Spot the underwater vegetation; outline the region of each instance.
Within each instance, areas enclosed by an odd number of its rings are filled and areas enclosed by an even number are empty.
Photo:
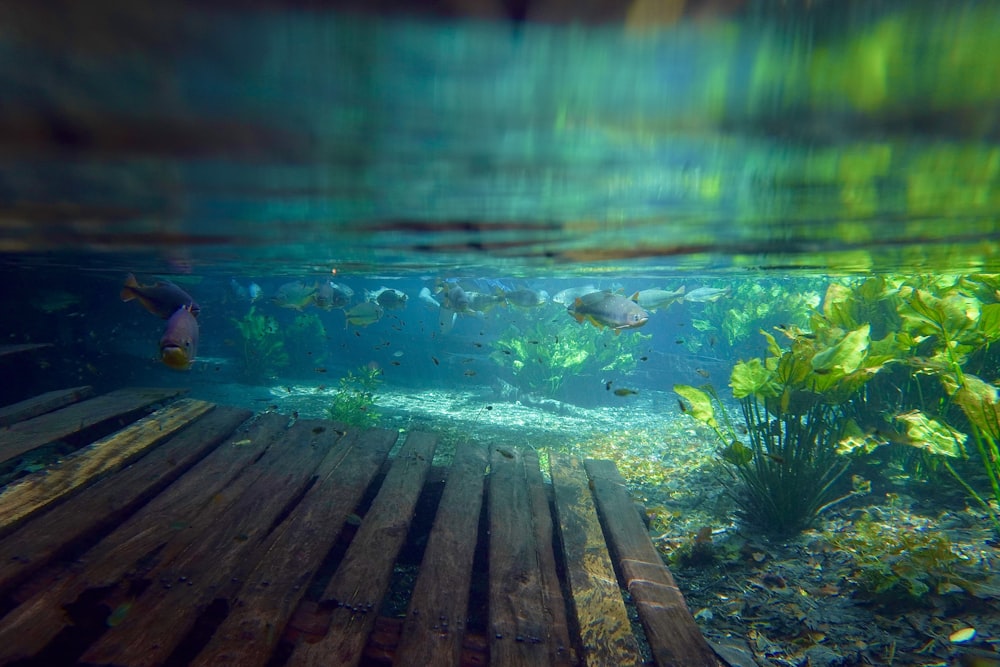
[[[301,313],[296,315],[291,325],[287,326],[285,339],[288,344],[288,349],[307,353],[312,363],[320,364],[326,361],[326,351],[328,347],[325,343],[327,334],[324,326],[318,315],[314,313]]]
[[[373,409],[376,399],[376,391],[383,381],[381,369],[364,366],[349,372],[339,380],[339,390],[334,394],[332,403],[327,409],[327,414],[330,419],[354,426],[369,428],[377,425],[380,415]]]
[[[790,326],[806,327],[810,315],[821,303],[821,291],[798,288],[791,292],[784,284],[743,281],[737,284],[730,298],[704,304],[704,309],[697,318],[692,318],[692,329],[702,333],[686,336],[684,345],[692,352],[697,352],[707,345],[714,347],[713,340],[734,349],[748,343],[761,328],[769,328],[780,323]]]
[[[790,343],[783,349],[775,335],[762,330],[768,345],[766,356],[736,363],[729,382],[734,397],[740,402],[744,423],[737,428],[722,409],[723,421],[719,423],[713,403],[722,404],[712,387],[675,386],[675,391],[688,401],[687,414],[711,427],[723,445],[719,454],[739,482],[733,493],[744,521],[776,534],[798,531],[838,500],[836,484],[853,457],[863,457],[882,445],[902,443],[918,448],[941,464],[989,515],[1000,534],[995,507],[950,462],[978,456],[994,503],[1000,503],[1000,397],[996,386],[997,360],[989,348],[1000,336],[1000,277],[991,275],[933,278],[877,277],[860,282],[832,283],[826,290],[821,309],[812,313],[807,328],[783,324],[774,328]],[[855,480],[855,488],[839,499],[864,491],[867,483]],[[986,381],[970,371],[975,367],[993,376]]]
[[[514,377],[515,383],[530,391],[548,395],[555,394],[567,379],[581,374],[614,371],[627,372],[633,370],[637,363],[636,353],[642,343],[651,337],[634,331],[618,336],[611,330],[581,325],[571,320],[566,320],[557,326],[553,323],[537,322],[528,328],[508,327],[494,343],[490,358]]]
[[[962,559],[946,535],[941,532],[877,521],[868,514],[854,522],[851,532],[824,532],[825,539],[841,552],[849,556],[860,595],[871,603],[888,610],[904,609],[927,604],[933,596],[953,593],[960,590],[974,595],[976,585],[965,576]]]
[[[241,373],[246,379],[257,380],[273,374],[289,364],[289,359],[276,319],[257,313],[255,306],[251,306],[246,315],[240,319],[230,318],[240,333],[242,349],[241,364]]]

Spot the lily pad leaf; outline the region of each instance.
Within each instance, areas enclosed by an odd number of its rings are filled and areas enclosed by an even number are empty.
[[[947,392],[953,395],[953,399],[962,409],[968,419],[995,440],[1000,439],[1000,392],[997,387],[972,374],[966,374],[962,377],[964,381],[961,387],[957,387],[955,377],[950,375],[942,376],[942,381]]]
[[[958,458],[962,457],[963,451],[962,447],[968,436],[933,418],[928,416],[918,410],[914,410],[897,415],[895,419],[905,424],[907,429],[908,443],[916,447],[926,450],[932,454]]]

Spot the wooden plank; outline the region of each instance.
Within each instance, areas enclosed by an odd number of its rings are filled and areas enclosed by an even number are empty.
[[[45,348],[52,347],[52,343],[29,343],[25,344],[18,344],[0,345],[0,357],[3,357]]]
[[[192,399],[183,399],[176,403],[161,409],[118,432],[75,452],[50,469],[33,474],[5,488],[0,494],[0,535],[8,532],[26,518],[67,498],[106,475],[122,468],[163,442],[176,432],[214,408],[214,404]]]
[[[111,587],[140,562],[149,567],[172,558],[210,531],[218,511],[230,505],[255,482],[273,450],[271,446],[278,437],[285,434],[287,417],[273,413],[262,415],[247,423],[191,470],[158,495],[90,550],[78,558],[72,571],[60,572],[56,581],[8,613],[0,622],[0,665],[36,654],[69,623],[62,609],[86,590]]]
[[[94,389],[90,386],[80,386],[74,388],[51,391],[17,403],[0,408],[0,427],[6,426],[38,416],[91,397]]]
[[[471,443],[465,443],[458,446],[438,508],[424,554],[419,574],[415,584],[394,662],[401,665],[459,665],[460,663],[483,492],[484,474],[487,461],[486,447]]]
[[[234,408],[217,408],[198,421],[195,428],[186,429],[117,475],[105,478],[79,494],[73,503],[63,504],[34,519],[0,542],[0,591],[8,590],[54,559],[67,547],[109,530],[174,481],[217,446],[238,426],[250,416],[250,411]]]
[[[489,481],[489,612],[491,665],[506,666],[530,666],[548,664],[549,654],[546,639],[546,618],[541,589],[541,580],[523,454],[515,448],[494,447],[491,454],[491,473]]]
[[[550,467],[554,487],[561,539],[575,612],[581,635],[584,664],[596,666],[611,665],[637,665],[641,663],[639,648],[634,636],[590,491],[587,478],[579,459],[551,452]]]
[[[678,665],[697,667],[716,667],[722,664],[701,633],[689,611],[682,594],[653,544],[626,491],[625,482],[612,461],[587,460],[586,466],[600,513],[608,532],[608,538],[626,585],[634,600],[656,663],[662,667]]]
[[[283,630],[327,553],[339,537],[342,527],[375,477],[398,436],[398,431],[377,429],[365,432],[349,431],[340,446],[324,459],[317,473],[317,481],[281,528],[238,594],[228,616],[216,630],[210,642],[196,657],[192,665],[228,664],[246,666],[267,664],[282,635]]]
[[[549,503],[537,455],[534,450],[528,449],[524,453],[530,503],[535,531],[535,537],[541,580],[541,588],[543,607],[546,615],[547,643],[551,664],[561,667],[568,667],[575,662],[575,656],[570,641],[565,602],[558,577],[553,544],[553,526]]]
[[[80,658],[85,663],[154,667],[163,664],[212,601],[232,598],[255,566],[261,553],[260,547],[292,507],[294,500],[301,499],[317,467],[343,432],[319,428],[322,422],[301,419],[274,445],[278,453],[261,472],[252,486],[233,503],[214,516],[213,526],[174,559],[161,563],[141,576],[161,583],[149,587],[132,602],[128,614],[99,638]]]
[[[380,603],[389,585],[396,557],[405,540],[414,509],[432,460],[437,438],[432,434],[411,432],[392,465],[379,492],[333,577],[324,591],[322,601],[333,606],[329,632],[316,644],[300,644],[291,655],[288,665],[327,665],[350,666],[359,664],[369,634],[377,617]]]
[[[175,396],[186,390],[180,389],[130,388],[115,391],[12,425],[4,432],[0,452],[0,462],[6,461],[38,447],[51,443],[78,432]]]

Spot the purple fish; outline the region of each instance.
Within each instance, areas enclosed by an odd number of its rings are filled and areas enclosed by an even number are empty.
[[[169,319],[164,333],[160,340],[160,347],[161,359],[166,366],[177,370],[186,370],[190,367],[195,357],[199,338],[199,327],[190,307],[185,306],[178,309]]]
[[[126,302],[136,299],[151,313],[163,319],[169,319],[180,307],[188,307],[192,316],[197,316],[200,311],[200,307],[189,294],[175,284],[169,281],[158,281],[152,285],[139,285],[134,275],[129,273],[120,294],[122,300]]]

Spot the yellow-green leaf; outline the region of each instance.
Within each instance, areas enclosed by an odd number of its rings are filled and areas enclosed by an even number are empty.
[[[710,396],[702,390],[686,385],[674,385],[673,390],[683,398],[687,400],[690,405],[689,414],[696,419],[715,429],[718,429],[718,423],[715,418],[713,405]]]
[[[914,410],[909,412],[896,415],[895,419],[905,424],[907,429],[908,443],[914,446],[928,451],[933,454],[956,458],[960,458],[963,453],[962,447],[968,436],[933,418],[928,416],[918,410]]]

